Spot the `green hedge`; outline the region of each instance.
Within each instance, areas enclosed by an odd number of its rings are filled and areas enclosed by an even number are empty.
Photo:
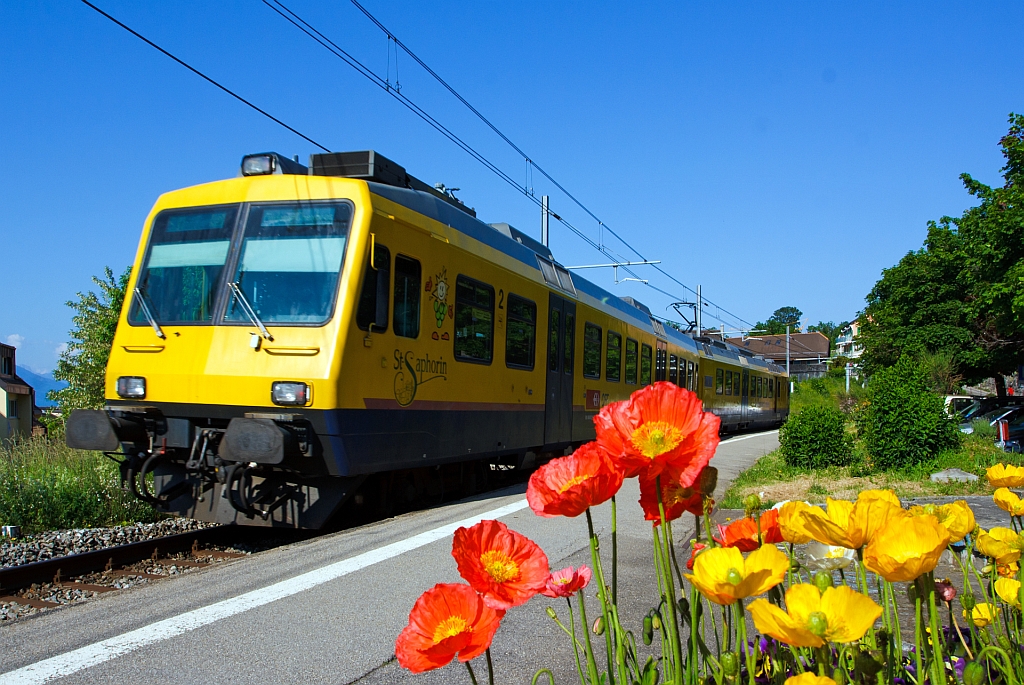
[[[894,366],[882,369],[875,373],[868,384],[868,401],[858,422],[865,444],[875,467],[882,470],[916,465],[931,459],[940,451],[959,446],[961,437],[957,424],[945,411],[942,397],[929,391],[929,382],[925,370],[908,356],[903,356]]]
[[[820,405],[807,407],[790,417],[780,430],[779,438],[782,454],[787,464],[795,467],[813,469],[849,465],[853,459],[852,438],[845,430],[845,418],[842,412],[833,407]]]

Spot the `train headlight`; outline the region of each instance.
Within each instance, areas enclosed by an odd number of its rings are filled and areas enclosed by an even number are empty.
[[[310,394],[308,385],[302,382],[280,381],[272,383],[272,400],[276,405],[295,406],[303,406],[308,403]]]
[[[241,164],[243,176],[265,175],[274,174],[276,170],[276,156],[272,154],[256,154],[244,156]]]
[[[119,397],[129,399],[143,399],[146,395],[146,381],[144,377],[137,377],[123,376],[118,378],[117,383],[117,393]]]

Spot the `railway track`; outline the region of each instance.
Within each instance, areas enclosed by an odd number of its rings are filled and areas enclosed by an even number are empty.
[[[141,582],[155,581],[222,561],[246,556],[247,552],[234,550],[239,545],[245,546],[256,541],[255,534],[260,533],[265,538],[268,532],[232,526],[219,526],[191,531],[13,566],[0,568],[0,605],[16,605],[34,610],[54,608],[77,600],[126,587]],[[14,614],[34,613],[22,611]]]

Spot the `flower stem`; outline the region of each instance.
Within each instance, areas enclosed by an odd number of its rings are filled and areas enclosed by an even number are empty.
[[[609,600],[600,560],[599,547],[599,542],[594,529],[591,511],[589,506],[586,511],[587,522],[590,535],[590,546],[595,579],[598,585],[598,597],[602,606],[602,614],[605,626],[606,657],[608,672],[608,685],[614,685],[615,681],[614,675],[615,671],[613,664],[615,655],[612,644],[612,631],[614,630],[618,633],[617,626],[613,626],[609,606]]]
[[[591,631],[585,608],[584,592],[581,590],[578,595],[578,598],[580,606],[581,624],[586,640],[585,656],[586,656],[588,674],[592,684],[597,683],[599,679],[595,657],[590,633]]]
[[[617,605],[617,510],[616,499],[614,495],[610,499],[611,505],[611,531],[612,553],[612,603]]]
[[[472,684],[473,685],[478,685],[478,683],[472,668],[469,661],[464,662],[469,674]]]
[[[488,668],[488,681],[489,685],[494,685],[494,677],[492,660],[490,647],[488,647],[485,652],[486,657],[486,661]]]
[[[943,636],[939,623],[937,605],[935,600],[936,592],[933,572],[928,572],[924,577],[927,586],[929,606],[929,620],[931,631],[931,640],[933,655],[933,662],[932,666],[934,683],[943,683],[945,679],[945,671],[942,646]]]
[[[584,677],[584,673],[580,659],[579,646],[576,636],[576,624],[570,597],[565,597],[568,606],[571,629],[571,634],[577,670],[581,685],[586,685]],[[583,629],[585,632],[587,628],[584,622]],[[579,593],[582,595],[582,591]]]

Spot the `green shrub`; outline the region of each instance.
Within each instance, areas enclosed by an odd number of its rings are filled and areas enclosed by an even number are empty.
[[[908,356],[902,356],[895,366],[879,370],[871,379],[868,389],[868,401],[858,421],[866,446],[877,469],[903,468],[927,461],[943,450],[958,447],[961,435],[955,422],[945,413],[942,396],[929,392],[927,372]]]
[[[779,436],[782,453],[787,464],[794,467],[819,469],[834,466],[847,466],[852,460],[852,437],[845,432],[845,416],[836,408],[829,406],[810,406],[791,416],[780,430]]]
[[[0,525],[20,525],[25,532],[37,532],[42,530],[105,526],[134,522],[150,522],[160,517],[152,507],[136,499],[121,487],[117,464],[97,452],[88,452],[70,449],[59,440],[36,437],[28,439],[0,443]]]

